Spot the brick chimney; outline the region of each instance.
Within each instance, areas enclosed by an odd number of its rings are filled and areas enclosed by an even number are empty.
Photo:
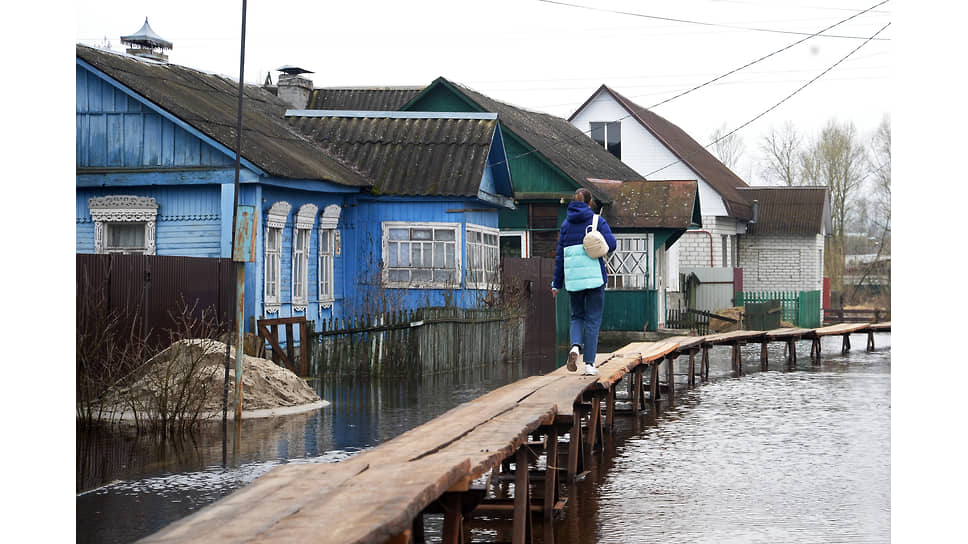
[[[293,66],[286,65],[278,69],[281,73],[278,79],[277,86],[277,96],[291,105],[293,109],[305,109],[308,104],[313,87],[312,81],[301,75],[313,72]]]

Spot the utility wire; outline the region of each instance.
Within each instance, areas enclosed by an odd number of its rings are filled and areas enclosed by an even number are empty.
[[[877,4],[842,20],[793,43],[710,80],[686,90],[672,97],[653,105],[645,109],[652,109],[704,87],[735,73],[776,55],[804,42],[805,41],[879,7],[891,0],[883,0]],[[508,163],[512,160],[525,157],[538,151],[532,150],[508,158],[495,164],[500,165]],[[632,117],[631,113],[612,121],[617,122]],[[590,134],[590,130],[581,131],[581,137],[586,137]],[[889,24],[878,31],[875,36],[885,29]],[[862,45],[868,43],[872,38],[868,38]],[[572,138],[571,141],[577,141],[578,138]],[[841,59],[837,64],[845,60]]]
[[[707,148],[729,137],[767,114],[794,96],[829,72],[848,58],[869,42],[875,39],[877,35],[887,28],[892,23],[888,23],[865,41],[860,44],[840,59],[813,78],[769,108],[748,121],[703,147]],[[672,166],[679,163],[683,162],[684,159],[679,159],[644,175],[645,178]],[[691,156],[695,156],[694,152]]]
[[[679,23],[744,30],[750,31],[785,34],[806,35],[814,36],[804,32],[769,29],[717,23],[713,23],[658,16],[587,6],[562,2],[554,0],[538,0],[542,2],[564,6],[604,12],[638,17]],[[825,35],[825,37],[836,38],[867,40],[863,37],[839,35]],[[890,40],[885,37],[880,40]]]

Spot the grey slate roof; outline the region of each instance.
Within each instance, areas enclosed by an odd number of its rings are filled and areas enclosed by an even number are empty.
[[[758,200],[758,217],[756,223],[747,224],[747,234],[801,234],[814,235],[820,233],[826,221],[829,233],[829,210],[827,196],[827,188],[822,186],[801,186],[783,187],[751,187],[742,189],[742,193],[751,201]]]
[[[335,110],[377,111],[396,111],[422,91],[424,87],[346,87],[344,88],[317,88],[312,91],[306,109]]]
[[[363,112],[292,110],[287,114],[288,122],[334,156],[356,167],[374,180],[373,193],[394,195],[477,196],[498,122],[495,115],[398,112]]]
[[[172,64],[151,62],[78,44],[76,48],[77,57],[229,149],[235,150],[238,106],[238,82],[227,78]],[[242,156],[269,175],[300,180],[323,180],[354,187],[368,187],[373,183],[360,173],[341,163],[291,127],[285,119],[286,103],[258,86],[244,85]]]
[[[530,111],[495,100],[469,88],[439,77],[437,81],[454,87],[484,111],[497,113],[500,123],[535,149],[551,163],[580,186],[590,189],[600,202],[604,197],[590,180],[599,179],[627,181],[645,179],[640,175],[566,120],[549,114]]]
[[[752,220],[752,206],[738,189],[749,186],[705,148],[679,127],[649,110],[638,105],[604,84],[570,117],[572,118],[580,111],[596,96],[601,92],[609,93],[647,130],[651,133],[684,163],[695,171],[723,197],[728,212],[731,216],[741,220]]]

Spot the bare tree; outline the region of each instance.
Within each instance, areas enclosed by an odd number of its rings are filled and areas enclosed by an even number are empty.
[[[724,123],[718,128],[714,130],[710,137],[712,143],[712,153],[728,168],[735,171],[745,150],[745,145],[741,137],[735,132],[729,134]]]
[[[800,154],[802,179],[806,185],[827,186],[830,196],[833,237],[827,253],[826,265],[828,274],[834,285],[841,289],[844,264],[845,227],[852,208],[855,195],[867,176],[868,157],[865,147],[859,143],[854,125],[849,122],[842,124],[833,119],[828,122],[812,145]]]
[[[801,152],[802,139],[792,122],[788,121],[778,128],[774,127],[761,141],[760,149],[764,156],[763,165],[761,169],[761,175],[768,181],[779,185],[790,186],[798,185],[800,164],[799,156]]]

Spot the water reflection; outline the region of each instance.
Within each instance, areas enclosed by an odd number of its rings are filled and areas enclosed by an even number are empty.
[[[743,347],[744,377],[733,380],[729,346],[711,349],[709,383],[687,391],[688,356],[676,361],[677,395],[638,417],[618,417],[613,431],[604,436],[604,455],[593,456],[587,477],[570,490],[566,518],[548,529],[536,518],[534,542],[586,543],[591,542],[641,542],[664,539],[688,542],[763,542],[890,541],[890,337],[877,334],[875,353],[856,348],[846,355],[840,354],[840,338],[824,339],[821,364],[809,361],[809,342],[799,342],[796,369],[787,369],[783,344],[769,346],[770,372],[760,372],[760,345]],[[230,430],[225,441],[218,423],[189,441],[160,443],[141,437],[102,431],[77,434],[77,542],[127,543],[149,534],[256,479],[277,464],[338,461],[394,437],[492,389],[530,375],[551,370],[526,362],[477,368],[415,380],[327,382],[312,383],[331,405],[317,411],[271,419],[244,421],[239,444]],[[510,541],[510,523],[472,522],[474,542]],[[428,519],[428,537],[438,524]]]

